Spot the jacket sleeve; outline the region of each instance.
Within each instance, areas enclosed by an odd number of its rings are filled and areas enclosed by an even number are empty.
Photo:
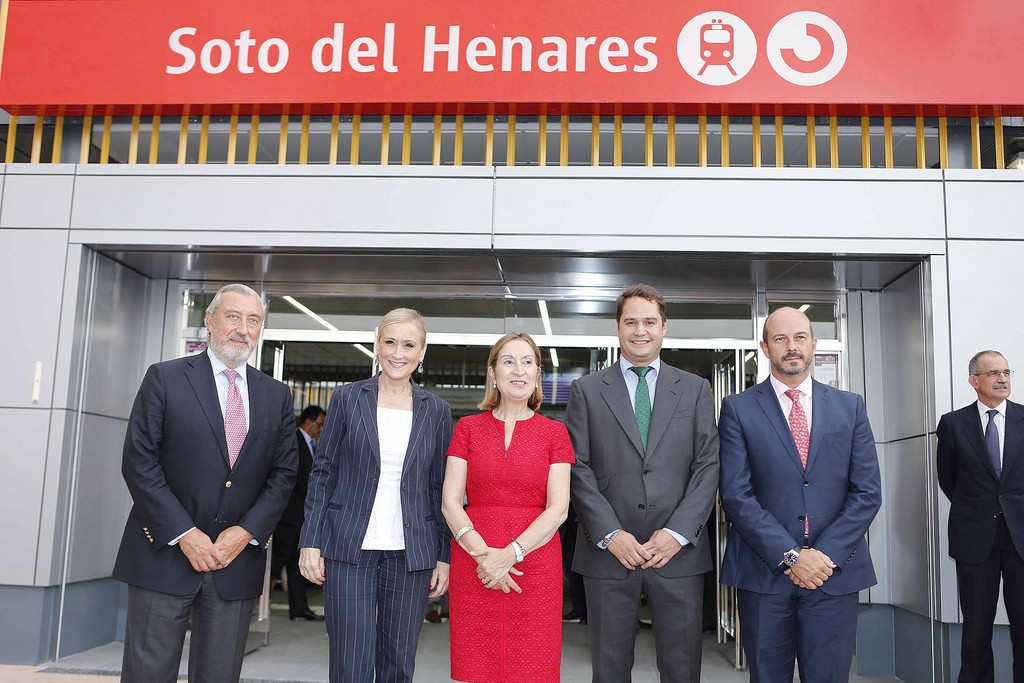
[[[722,507],[728,519],[747,545],[770,567],[777,570],[776,563],[781,563],[783,554],[794,547],[794,540],[781,523],[761,505],[753,488],[749,453],[743,427],[731,396],[726,397],[722,405],[719,425],[721,470],[720,475],[720,486]]]
[[[338,480],[338,459],[341,455],[343,439],[347,430],[346,398],[350,385],[341,385],[334,390],[328,409],[325,424],[315,456],[308,484],[304,513],[304,521],[299,540],[299,548],[307,547],[323,549],[322,533],[328,502],[333,494]]]
[[[133,500],[135,513],[152,538],[156,550],[195,527],[194,521],[170,488],[160,463],[161,448],[167,397],[164,377],[160,365],[152,365],[145,375],[130,414],[122,455],[122,474]]]
[[[278,395],[278,413],[279,417],[277,439],[267,478],[262,490],[252,505],[239,521],[239,525],[251,533],[260,546],[265,546],[281,518],[296,482],[298,467],[297,443],[295,436],[296,427],[291,393],[286,387],[275,382]]]
[[[576,463],[571,469],[571,498],[575,512],[583,528],[589,535],[589,541],[595,545],[609,533],[622,527],[612,506],[602,493],[595,473],[591,465],[591,417],[587,397],[581,388],[581,384],[578,379],[571,384],[570,395],[566,410],[566,422],[576,459]]]
[[[448,527],[442,512],[442,492],[444,475],[446,467],[448,446],[452,438],[453,422],[450,405],[446,402],[440,401],[442,408],[439,415],[435,438],[435,447],[433,455],[433,466],[431,486],[431,508],[434,512],[440,541],[439,548],[438,561],[450,563],[452,533]]]
[[[703,379],[695,405],[693,436],[693,457],[686,489],[681,500],[670,516],[665,526],[679,534],[695,545],[706,525],[716,498],[719,480],[720,463],[718,430],[715,423],[714,407],[709,383]]]
[[[956,488],[957,468],[957,455],[953,431],[949,424],[948,415],[944,415],[939,421],[937,429],[937,474],[939,486],[951,502]]]
[[[847,480],[847,492],[843,506],[836,518],[815,540],[815,548],[826,554],[841,568],[853,555],[881,506],[881,480],[874,438],[867,417],[865,404],[862,397],[855,395],[855,420]]]

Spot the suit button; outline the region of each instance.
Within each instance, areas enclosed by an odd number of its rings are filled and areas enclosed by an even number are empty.
[[[645,476],[649,475],[651,471],[648,469],[646,469],[642,472],[644,476]]]
[[[406,527],[404,528],[409,528],[411,527],[411,523],[409,522],[405,522],[404,526]]]
[[[804,488],[809,487],[810,483],[810,482],[805,480],[803,483]]]
[[[639,504],[637,509],[644,510],[646,506],[643,504]]]
[[[232,483],[230,480],[225,483],[225,488],[231,488],[232,484]]]
[[[805,521],[805,517],[802,515],[798,517],[798,520],[802,522]]]
[[[401,488],[402,491],[407,491],[408,489],[407,485],[405,485],[403,484]]]

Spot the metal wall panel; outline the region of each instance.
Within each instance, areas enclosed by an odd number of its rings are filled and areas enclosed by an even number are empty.
[[[949,239],[975,239],[981,236],[990,239],[1019,240],[1024,234],[1024,212],[1020,211],[1024,203],[1024,175],[1020,172],[946,170],[946,203]]]
[[[0,315],[5,333],[0,336],[0,358],[4,359],[4,381],[0,383],[0,406],[40,409],[50,407],[54,392],[53,379],[62,301],[67,237],[67,231],[1,229],[0,234],[0,290],[6,294],[0,301]],[[33,403],[36,362],[41,363],[40,385],[37,402]]]
[[[46,167],[8,164],[4,178],[2,206],[0,210],[0,228],[31,228],[42,229],[49,228],[64,229],[68,227],[74,191],[74,165],[47,165]]]
[[[0,565],[0,584],[31,586],[33,582],[37,555],[40,514],[40,501],[43,491],[46,460],[46,439],[50,411],[7,408],[0,408],[0,433],[3,437],[0,447],[0,519],[4,519],[4,560]]]
[[[928,511],[925,501],[925,489],[933,484],[929,479],[927,436],[886,444],[886,477],[887,481],[885,511],[890,530],[890,545],[895,551],[890,556],[891,605],[929,617],[929,572]]]

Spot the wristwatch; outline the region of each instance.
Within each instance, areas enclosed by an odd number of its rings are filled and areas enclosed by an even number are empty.
[[[788,567],[792,567],[796,565],[799,560],[801,549],[800,545],[795,547],[787,551],[783,556],[783,563]]]

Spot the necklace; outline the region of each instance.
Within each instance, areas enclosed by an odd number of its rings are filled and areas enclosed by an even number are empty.
[[[510,416],[499,416],[494,410],[492,413],[496,419],[506,422],[506,423],[519,421],[522,419],[527,419],[523,416],[532,416],[533,412],[528,406],[525,409],[521,410],[514,415]]]

